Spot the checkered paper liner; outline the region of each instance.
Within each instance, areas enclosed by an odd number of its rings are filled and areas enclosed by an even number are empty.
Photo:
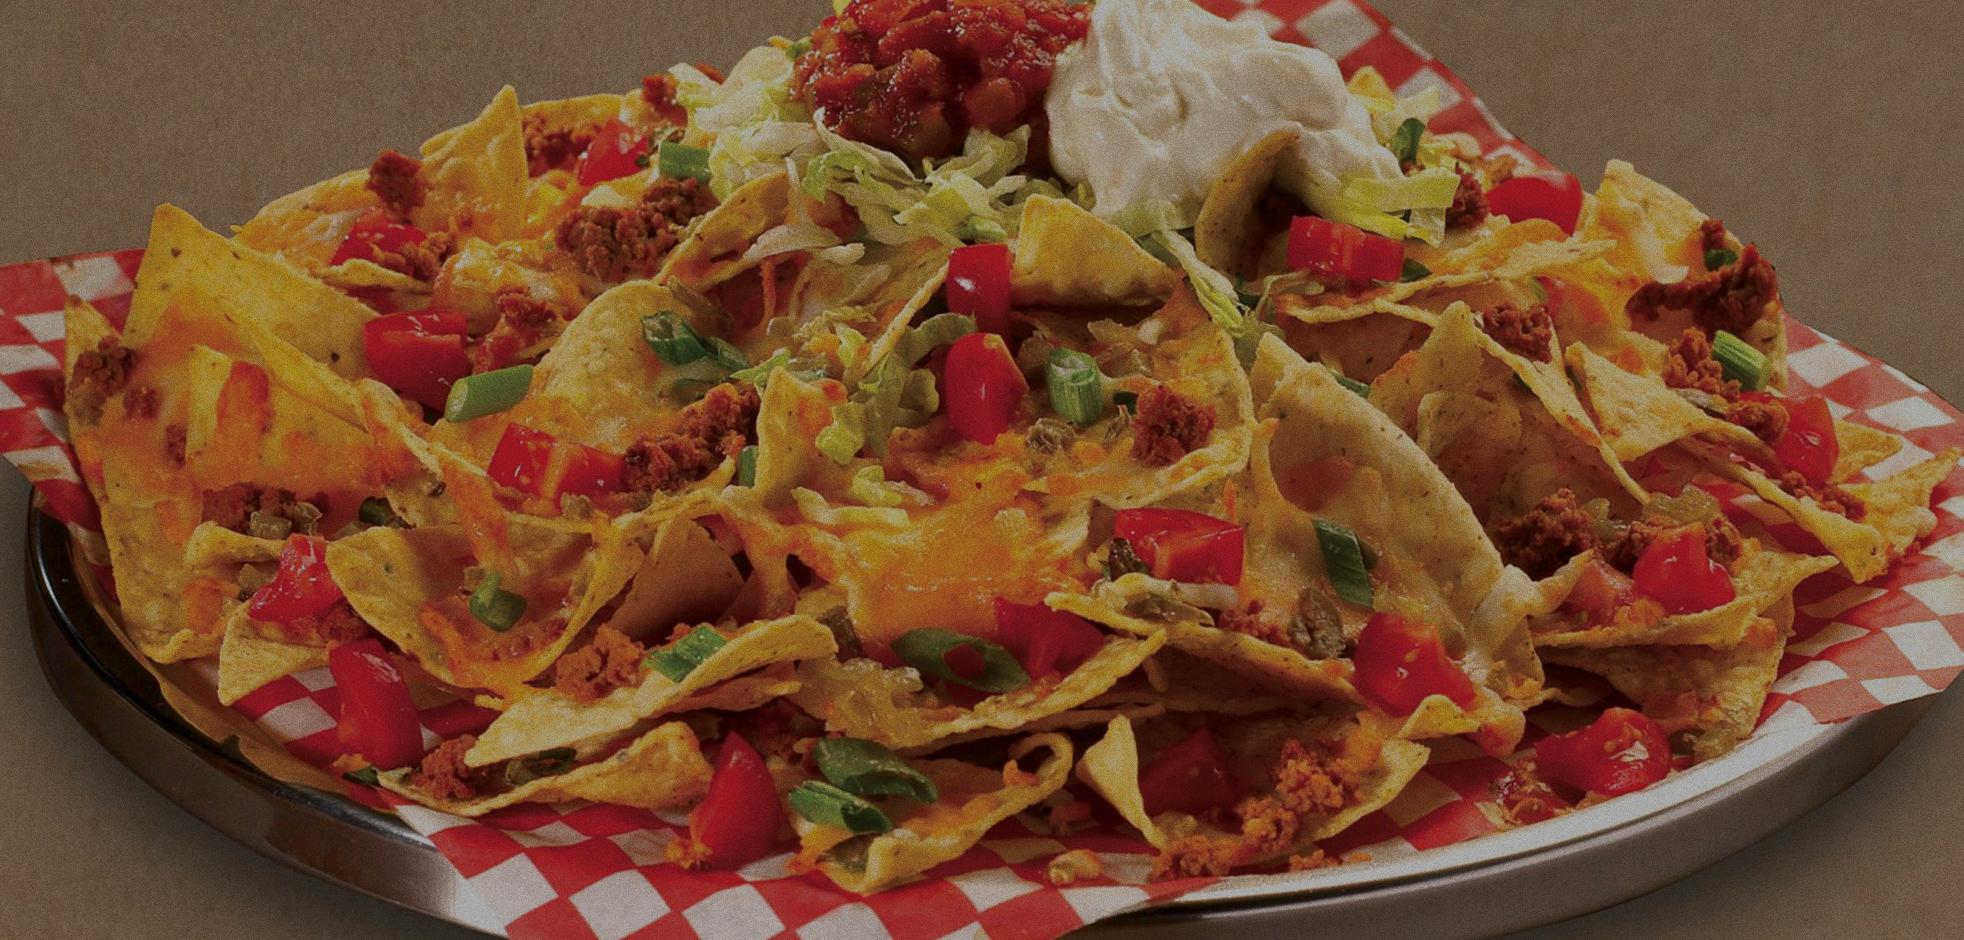
[[[515,806],[473,822],[350,786],[350,797],[393,810],[447,858],[497,924],[512,937],[943,937],[1053,937],[1102,918],[1170,899],[1215,882],[1211,879],[1148,883],[1149,849],[1113,828],[1052,838],[1015,819],[1004,823],[962,858],[933,870],[930,877],[867,898],[844,892],[817,874],[790,874],[783,854],[733,872],[686,872],[663,863],[665,847],[687,826],[682,815],[595,804]],[[1944,689],[1964,665],[1964,476],[1960,470],[1936,489],[1936,531],[1884,578],[1858,587],[1833,572],[1808,580],[1797,593],[1796,631],[1763,714],[1761,730],[1839,721]],[[124,250],[0,267],[0,451],[34,484],[46,511],[83,533],[98,529],[97,510],[78,477],[60,411],[63,297],[81,296],[119,324],[126,315],[142,250]],[[1317,45],[1337,58],[1345,73],[1373,65],[1402,96],[1437,88],[1444,106],[1430,126],[1470,134],[1486,149],[1546,167],[1547,159],[1502,129],[1467,85],[1361,0],[1199,0],[1219,15],[1257,21],[1278,38]],[[1799,323],[1790,323],[1792,385],[1824,394],[1839,417],[1896,431],[1910,444],[1870,473],[1883,477],[1947,446],[1964,445],[1964,415],[1900,371]],[[1489,788],[1507,766],[1461,741],[1436,742],[1434,759],[1398,800],[1324,845],[1327,853],[1390,859],[1492,833]],[[323,766],[335,756],[336,690],[324,669],[275,680],[235,706],[302,759]],[[1045,881],[1045,859],[1066,848],[1091,848],[1105,860],[1104,877],[1059,889]],[[423,712],[426,743],[483,726],[483,710],[453,702]],[[1791,524],[1773,521],[1775,535],[1794,535]]]

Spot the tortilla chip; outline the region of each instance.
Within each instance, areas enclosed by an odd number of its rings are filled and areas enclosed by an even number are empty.
[[[679,703],[716,683],[777,663],[830,657],[836,649],[831,630],[809,617],[792,616],[749,624],[727,638],[728,642],[678,683],[650,668],[639,685],[618,689],[596,701],[583,703],[552,690],[520,698],[483,733],[465,758],[473,768],[543,750],[611,737],[641,722],[672,712]]]
[[[498,794],[459,800],[439,798],[415,788],[410,781],[414,770],[406,768],[377,775],[382,787],[453,816],[474,817],[523,802],[552,803],[585,800],[656,810],[679,808],[706,795],[713,771],[692,728],[683,721],[662,722],[619,751],[558,775],[540,777]]]
[[[328,651],[326,646],[296,643],[267,635],[253,625],[244,607],[240,606],[228,617],[218,653],[218,674],[217,693],[219,704],[229,706],[270,682],[298,672],[327,665]]]
[[[1790,599],[1796,587],[1810,576],[1836,567],[1833,557],[1800,555],[1762,546],[1755,538],[1730,568],[1735,597],[1731,602],[1690,614],[1664,615],[1658,609],[1635,605],[1621,607],[1619,619],[1599,626],[1580,626],[1564,621],[1537,624],[1533,640],[1545,658],[1549,648],[1607,648],[1672,644],[1730,647],[1743,642],[1754,621],[1783,600]],[[1594,555],[1586,552],[1572,560],[1548,580],[1552,585],[1571,584]],[[1566,588],[1556,588],[1558,596],[1566,596]]]
[[[744,260],[745,253],[761,234],[788,220],[794,200],[801,198],[786,175],[777,173],[745,183],[714,209],[694,222],[687,237],[665,258],[658,280],[679,282],[702,290],[756,267],[759,259]]]
[[[1136,638],[1112,638],[1094,655],[1055,682],[1039,681],[1013,691],[994,694],[965,709],[922,695],[919,675],[910,669],[886,669],[870,659],[808,661],[800,667],[801,688],[791,699],[808,712],[824,721],[829,732],[873,740],[896,750],[917,752],[959,736],[1015,733],[1036,721],[1073,710],[1101,695],[1122,677],[1131,673],[1166,641],[1163,633]]]
[[[1579,343],[1568,348],[1566,358],[1574,372],[1603,438],[1618,459],[1628,463],[1667,445],[1695,435],[1706,435],[1746,454],[1768,455],[1767,447],[1750,430],[1711,415],[1667,387],[1657,376],[1630,372]]]
[[[1236,866],[1256,864],[1304,851],[1317,841],[1337,835],[1363,817],[1391,802],[1423,767],[1430,753],[1424,745],[1381,736],[1349,719],[1338,717],[1302,717],[1287,714],[1223,725],[1214,729],[1244,792],[1253,794],[1238,806],[1239,812],[1268,813],[1297,796],[1276,794],[1278,783],[1272,773],[1285,741],[1318,742],[1338,753],[1355,746],[1369,753],[1369,768],[1359,773],[1353,785],[1343,785],[1340,807],[1307,807],[1286,815],[1290,821],[1247,821],[1242,832],[1226,831],[1182,813],[1168,812],[1149,818],[1138,783],[1143,766],[1149,765],[1129,719],[1113,719],[1103,740],[1087,749],[1077,768],[1077,778],[1097,792],[1151,843],[1168,855],[1214,855]],[[1188,723],[1173,722],[1162,746],[1187,730]],[[1168,869],[1183,873],[1188,873],[1177,862]]]
[[[1019,305],[1101,306],[1145,304],[1170,297],[1180,277],[1174,270],[1151,255],[1124,232],[1067,199],[1035,195],[1024,202],[1011,275],[1011,298]]]
[[[1270,134],[1233,158],[1206,196],[1194,225],[1194,245],[1199,258],[1215,270],[1250,282],[1261,274],[1262,235],[1259,210],[1261,199],[1271,185],[1279,159],[1298,141],[1297,132],[1285,130]]]
[[[427,232],[449,231],[497,242],[517,237],[525,221],[525,193],[528,176],[521,111],[515,91],[506,85],[474,121],[434,136],[421,146],[423,166],[419,176],[425,185],[425,202],[411,212],[411,223]]]
[[[1059,734],[1039,734],[1020,741],[1009,751],[1011,761],[1042,753],[1041,761],[1034,771],[990,769],[954,760],[917,761],[915,767],[935,782],[940,801],[894,816],[895,829],[854,847],[863,849],[863,865],[848,864],[838,847],[849,841],[849,833],[831,826],[805,826],[801,856],[815,859],[817,868],[845,890],[868,894],[912,877],[961,856],[997,824],[1038,803],[1063,787],[1069,776],[1074,751],[1068,739]]]

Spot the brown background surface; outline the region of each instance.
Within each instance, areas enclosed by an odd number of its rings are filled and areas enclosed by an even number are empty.
[[[1791,311],[1903,368],[1957,401],[1964,392],[1955,314],[1960,208],[1956,154],[1964,150],[1964,69],[1949,3],[1892,4],[1875,13],[1831,0],[1674,4],[1381,0],[1405,31],[1460,71],[1508,126],[1592,184],[1607,157],[1625,157],[1759,243],[1779,267]],[[36,0],[0,4],[0,261],[142,244],[151,206],[175,201],[215,228],[240,222],[271,198],[467,119],[506,81],[528,100],[631,87],[643,73],[685,58],[727,66],[755,39],[807,30],[824,11],[824,0],[615,2],[579,6],[516,3],[380,4],[153,3],[143,7]],[[0,536],[0,926],[0,936],[459,937],[462,932],[280,868],[225,840],[145,787],[99,748],[63,712],[35,670],[22,621],[17,539]],[[1953,848],[1964,814],[1957,796],[1964,755],[1949,742],[1964,729],[1964,699],[1947,695],[1884,766],[1827,806],[1724,862],[1646,898],[1521,937],[1964,936],[1964,867]],[[7,527],[25,518],[25,487],[0,485]]]

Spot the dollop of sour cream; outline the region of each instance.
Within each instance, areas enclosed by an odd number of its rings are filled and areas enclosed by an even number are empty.
[[[1095,197],[1095,213],[1109,219],[1133,205],[1153,201],[1168,202],[1191,216],[1233,158],[1278,130],[1294,130],[1301,169],[1278,182],[1290,189],[1335,191],[1353,177],[1394,178],[1402,174],[1395,157],[1374,136],[1368,111],[1348,93],[1337,63],[1322,51],[1270,39],[1256,23],[1224,21],[1186,0],[1097,0],[1087,40],[1060,54],[1046,98],[1053,167],[1068,182],[1087,184]]]

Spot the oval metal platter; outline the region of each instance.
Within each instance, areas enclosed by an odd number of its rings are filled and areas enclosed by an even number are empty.
[[[1363,862],[1319,873],[1312,886],[1289,876],[1249,876],[1189,895],[1169,905],[1092,925],[1083,935],[1143,938],[1221,936],[1240,931],[1340,933],[1352,940],[1476,937],[1553,922],[1607,907],[1663,886],[1745,847],[1848,787],[1886,756],[1935,700],[1926,696],[1839,725],[1799,728],[1752,739],[1734,751],[1641,791],[1538,825],[1385,861]],[[498,925],[433,845],[397,820],[335,794],[281,782],[187,724],[167,705],[153,677],[128,652],[80,579],[66,529],[37,512],[28,524],[25,576],[39,603],[29,609],[35,647],[48,683],[70,712],[109,752],[173,802],[236,841],[295,869],[462,926],[496,933]]]

